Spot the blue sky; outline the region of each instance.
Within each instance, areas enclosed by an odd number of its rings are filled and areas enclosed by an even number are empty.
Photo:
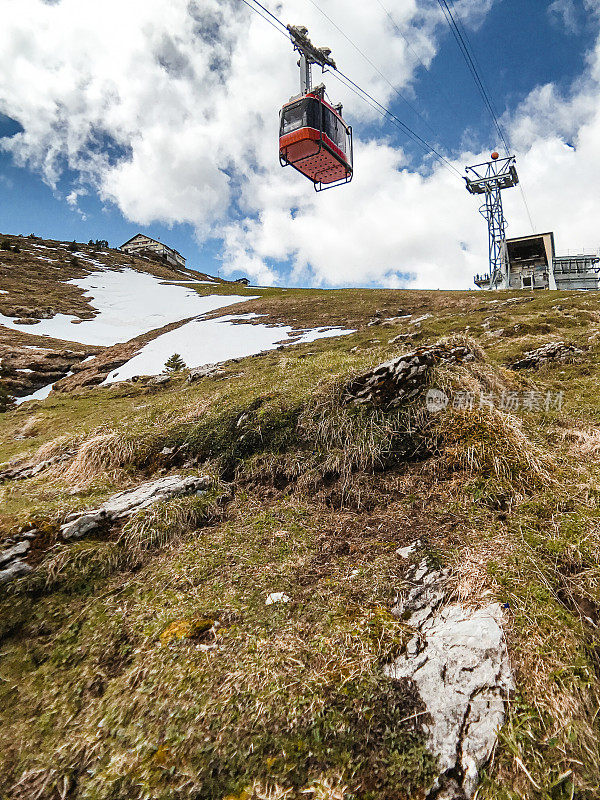
[[[469,31],[469,37],[482,69],[483,75],[498,112],[513,111],[526,95],[539,84],[554,83],[562,90],[568,90],[573,80],[583,72],[586,57],[598,34],[597,24],[592,22],[580,3],[574,1],[576,30],[567,28],[559,16],[549,13],[550,3],[539,0],[503,0],[494,4],[479,29]],[[459,150],[464,136],[472,137],[483,145],[494,145],[495,141],[491,121],[450,31],[446,29],[437,55],[429,71],[418,70],[419,81],[415,86],[420,109],[425,111],[434,130],[443,133],[443,143],[453,152]],[[449,114],[444,97],[435,89],[442,86],[446,98],[452,101],[452,110]],[[418,125],[419,121],[413,115],[411,124]],[[402,103],[397,103],[397,112],[402,110]],[[424,138],[427,131],[420,127]]]
[[[0,187],[2,194],[2,231],[69,240],[107,239],[115,247],[140,230],[173,246],[186,256],[190,266],[216,275],[227,263],[227,273],[234,277],[245,271],[243,259],[235,271],[235,259],[228,261],[235,248],[223,242],[223,227],[251,225],[255,236],[269,213],[266,204],[243,202],[243,189],[233,177],[227,209],[206,225],[200,220],[178,222],[178,215],[137,209],[135,200],[120,201],[118,192],[113,192],[113,199],[100,198],[97,191],[98,176],[90,177],[67,152],[58,155],[53,172],[54,188],[49,186],[39,151],[34,158],[27,151],[28,165],[17,166],[22,153],[17,151],[0,153]],[[579,1],[562,0],[552,3],[539,0],[488,0],[490,7],[479,22],[469,26],[469,36],[499,113],[513,115],[536,87],[554,83],[557,98],[570,98],[574,83],[587,71],[587,59],[598,39],[598,19]],[[440,25],[430,37],[435,54],[428,71],[417,64],[411,77],[396,75],[386,66],[386,76],[402,86],[401,90],[427,121],[430,129],[392,92],[386,99],[394,113],[451,159],[497,147],[490,120],[448,28]],[[264,272],[283,284],[324,283],[311,275],[311,254],[297,255],[301,247],[291,242],[283,253],[272,243],[255,248],[247,264],[258,258],[265,264]],[[394,170],[393,153],[400,152],[409,160],[401,166],[417,176],[421,165],[420,152],[393,127],[373,116],[354,119],[349,107],[348,120],[353,123],[356,137],[368,143],[377,142]],[[8,116],[0,117],[0,135],[4,144],[15,134],[14,143],[28,124],[27,116],[7,97],[0,96],[0,109]],[[349,283],[367,285],[396,285],[411,269],[382,264],[381,269],[356,274]],[[270,107],[251,95],[246,97],[248,115],[259,102],[258,112],[266,122],[265,135],[275,140],[278,106],[275,92],[267,97]],[[317,29],[311,28],[314,41],[334,46],[339,37],[323,18]],[[476,236],[475,248],[485,244],[485,227],[473,206],[469,236]],[[354,52],[352,64],[344,63],[334,48],[339,66],[352,77],[365,74],[365,65]],[[310,183],[300,184],[289,170],[300,204],[314,202]],[[254,19],[266,44],[281,47],[278,35],[264,22]],[[413,27],[401,25],[412,47],[424,53],[413,34],[419,25],[419,14],[410,17]],[[381,0],[397,20],[407,13],[404,0]],[[419,9],[428,15],[428,31],[432,30],[431,19],[439,10],[433,0],[418,0]],[[343,209],[345,187],[334,190],[326,201],[329,214],[335,213],[337,196]],[[293,76],[289,88],[282,82],[279,105],[297,91]],[[361,162],[359,147],[355,160],[356,173],[373,168],[372,159]],[[292,16],[285,0],[279,6],[269,5],[286,21]],[[232,106],[230,137],[244,137],[244,131],[236,128],[236,113]],[[294,56],[290,48],[280,51],[289,75]],[[28,0],[34,13],[48,14],[40,0]],[[329,95],[335,98],[340,86],[325,75]],[[395,36],[384,15],[380,36]],[[159,163],[151,191],[160,192],[161,180]],[[468,238],[457,221],[456,242]],[[343,275],[337,274],[328,284],[343,285]],[[367,54],[379,66],[377,47]],[[118,151],[126,161],[132,157],[125,147]],[[260,64],[256,64],[256,83],[262,82]],[[456,196],[465,190],[456,177]],[[280,178],[274,177],[274,191],[282,186]],[[376,83],[369,89],[381,97]],[[140,185],[139,193],[148,193],[149,187]],[[255,179],[257,187],[262,179],[259,169]],[[288,198],[288,212],[297,202]],[[79,196],[66,201],[75,188]],[[297,2],[291,21],[297,21]],[[339,236],[344,237],[344,225],[340,224]],[[176,141],[178,133],[174,126],[171,133]],[[11,120],[20,118],[24,127]],[[257,266],[255,278],[262,274]]]

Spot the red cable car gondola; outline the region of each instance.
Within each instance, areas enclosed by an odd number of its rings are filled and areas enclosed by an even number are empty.
[[[341,106],[331,106],[324,98],[324,87],[318,87],[306,94],[291,101],[283,107],[280,113],[280,133],[279,146],[280,162],[282,166],[290,165],[313,181],[316,191],[350,182],[353,174],[353,159],[352,128],[345,123],[341,115]]]

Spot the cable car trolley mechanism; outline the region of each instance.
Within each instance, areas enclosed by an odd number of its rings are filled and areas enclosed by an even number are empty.
[[[295,50],[300,53],[299,65],[300,69],[301,94],[293,98],[281,108],[280,117],[279,150],[280,162],[282,166],[290,165],[311,180],[317,192],[350,182],[353,174],[353,157],[352,128],[343,121],[341,104],[333,105],[326,101],[324,84],[312,88],[312,64],[318,64],[323,70],[327,67],[337,68],[328,48],[316,48],[307,37],[307,28],[287,25],[288,31]]]

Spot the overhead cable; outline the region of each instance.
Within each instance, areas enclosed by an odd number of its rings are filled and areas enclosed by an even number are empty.
[[[268,23],[276,30],[284,35],[288,39],[287,29],[285,32],[275,25],[274,22],[262,13],[254,6],[247,0],[242,0],[242,2],[252,10],[256,12],[260,17]],[[276,19],[271,13],[267,11],[268,14]],[[261,8],[265,8],[259,3]]]
[[[454,37],[470,72],[481,95],[485,105],[490,115],[506,151],[506,155],[510,157],[510,148],[507,141],[480,75],[477,67],[463,36],[456,19],[446,0],[438,0],[438,3]]]
[[[406,34],[399,25],[391,13],[381,1],[377,0],[379,5],[386,15],[397,33],[404,41],[409,51],[411,52],[415,59],[427,73],[435,90],[447,107],[453,114],[460,124],[461,121],[455,108],[453,100],[444,92],[442,88],[434,78],[431,73],[430,67],[426,64],[412,45]]]
[[[340,76],[346,80],[350,87],[359,92],[363,99],[367,98],[391,121],[398,127],[426,152],[435,156],[442,164],[453,171],[460,177],[462,177],[459,171],[446,158],[408,126],[387,108],[340,70],[336,69],[332,74]]]
[[[490,104],[495,115],[498,116],[496,108],[488,86],[486,83],[482,68],[468,33],[466,25],[463,22],[454,3],[454,0],[448,0],[451,9],[454,17],[462,33],[464,39],[477,70],[482,84],[490,102]],[[507,135],[508,144],[510,148],[510,140]]]
[[[346,81],[345,85],[371,107],[377,111],[417,144],[425,152],[434,156],[445,168],[449,169],[461,177],[460,173],[441,153],[407,125],[385,106],[337,68],[330,73],[338,78]],[[288,39],[289,35],[286,26],[257,0],[241,0],[243,2]],[[280,27],[276,27],[274,23],[265,17],[252,3],[254,3],[271,18],[277,22]]]
[[[420,112],[400,91],[371,59],[365,52],[358,47],[355,43],[317,3],[313,0],[307,1],[320,12],[330,23],[349,43],[361,56],[380,76],[391,88],[398,96],[437,138],[437,134],[430,124]]]
[[[287,27],[280,19],[257,0],[252,1],[259,7],[280,26],[285,32],[286,36],[288,36]]]
[[[481,68],[465,28],[455,8],[452,0],[442,0],[437,1],[450,28],[471,74],[488,110],[505,149],[507,157],[511,155],[511,149],[509,141],[503,130],[489,93],[485,85]],[[519,188],[528,219],[534,233],[535,228],[523,185],[519,182]]]

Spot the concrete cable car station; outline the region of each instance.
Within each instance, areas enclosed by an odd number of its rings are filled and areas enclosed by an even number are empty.
[[[564,290],[599,289],[600,256],[596,255],[587,255],[583,254],[562,256],[556,256],[554,234],[551,232],[507,239],[501,245],[501,280],[492,282],[490,274],[475,276],[474,282],[480,289],[553,289]]]
[[[488,223],[489,257],[489,273],[475,276],[474,281],[479,288],[491,290],[539,289],[562,290],[599,290],[600,256],[583,254],[562,256],[556,256],[554,236],[552,232],[507,239],[506,234],[507,223],[503,212],[502,191],[517,186],[519,182],[514,156],[501,159],[498,153],[493,153],[490,161],[467,168],[466,187],[470,194],[483,196],[485,200],[479,211]]]

